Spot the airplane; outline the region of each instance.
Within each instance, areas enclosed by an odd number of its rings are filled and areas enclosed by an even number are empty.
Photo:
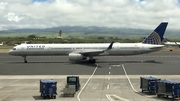
[[[64,55],[68,56],[70,61],[75,62],[87,60],[87,58],[89,58],[89,62],[92,63],[96,63],[96,59],[92,58],[95,56],[108,56],[106,55],[113,56],[120,56],[135,55],[148,53],[158,51],[165,48],[165,45],[161,45],[166,28],[168,24],[168,22],[162,22],[154,31],[141,42],[139,43],[114,43],[114,41],[113,41],[110,43],[94,43],[68,44],[24,44],[18,45],[14,47],[10,50],[8,54],[11,55],[18,56],[22,56],[24,59],[24,63],[27,63],[27,61],[26,57],[29,56],[51,56]]]
[[[162,43],[165,45],[170,46],[178,46],[180,49],[180,42],[171,42],[164,39]]]
[[[24,41],[24,43],[20,43],[23,44],[28,44],[30,42],[28,41]],[[15,44],[15,46],[20,45],[20,44]]]
[[[3,45],[3,41],[0,45],[1,47]]]

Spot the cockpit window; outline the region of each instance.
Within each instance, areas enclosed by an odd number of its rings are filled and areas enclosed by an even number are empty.
[[[16,50],[16,48],[13,48],[13,50]]]

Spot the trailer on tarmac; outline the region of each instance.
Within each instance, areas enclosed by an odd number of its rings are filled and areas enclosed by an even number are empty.
[[[140,77],[140,87],[142,90],[142,92],[147,91],[150,93],[148,94],[156,94],[156,90],[157,86],[156,88],[157,84],[157,81],[161,80],[158,78],[153,77],[149,76],[146,77]]]
[[[79,83],[80,79],[79,81],[79,76],[67,76],[67,82],[65,86],[65,89],[64,87],[62,91],[65,97],[66,96],[72,95],[74,98],[74,96],[77,90],[78,91],[80,88],[80,81]]]
[[[75,85],[75,88],[77,92],[80,88],[80,83],[79,76],[68,76],[67,79],[67,84],[70,85]]]
[[[65,89],[64,87],[62,91],[64,95],[64,97],[66,97],[72,95],[74,98],[74,96],[76,92],[75,85],[70,85],[66,84]]]
[[[47,79],[49,80],[40,80],[40,91],[41,95],[44,99],[47,98],[47,97],[56,99],[57,91],[56,93],[57,87],[57,82],[51,79]]]
[[[158,99],[160,97],[167,97],[167,99],[170,95],[171,96],[173,101],[174,99],[178,98],[179,100],[180,96],[180,82],[178,82],[167,80],[161,80],[157,82],[157,86],[158,84],[157,89],[157,95]]]

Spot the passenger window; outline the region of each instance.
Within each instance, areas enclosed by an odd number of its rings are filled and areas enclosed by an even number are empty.
[[[13,50],[16,50],[16,48],[13,48]]]

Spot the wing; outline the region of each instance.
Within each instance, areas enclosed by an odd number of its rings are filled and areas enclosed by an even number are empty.
[[[79,52],[81,54],[85,56],[96,56],[104,52],[104,50],[88,50]]]
[[[107,51],[111,50],[113,45],[114,41],[112,42],[111,43],[107,48],[106,50],[88,50],[80,51],[79,52],[77,51],[73,53],[78,53],[83,55],[84,56],[96,56]]]

